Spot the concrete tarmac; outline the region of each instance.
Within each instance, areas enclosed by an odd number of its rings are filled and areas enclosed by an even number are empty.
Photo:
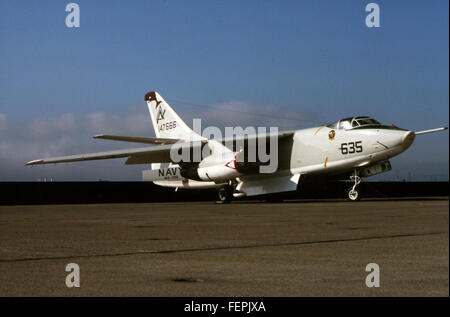
[[[0,296],[306,296],[449,296],[449,197],[429,198],[378,200],[366,200],[356,203],[339,200],[311,201],[291,201],[280,203],[264,203],[257,201],[240,201],[227,205],[217,205],[212,202],[25,206],[0,206]],[[67,263],[77,263],[80,268],[80,288],[68,288],[65,284]],[[368,263],[378,263],[380,270],[380,287],[368,288],[365,281],[368,274],[365,269]]]

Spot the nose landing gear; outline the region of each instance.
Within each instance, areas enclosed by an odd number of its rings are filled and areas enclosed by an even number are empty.
[[[349,179],[354,180],[354,184],[348,191],[348,199],[351,201],[359,201],[360,199],[360,194],[356,187],[361,183],[362,179],[358,174],[358,171],[355,169],[354,175],[351,175]]]

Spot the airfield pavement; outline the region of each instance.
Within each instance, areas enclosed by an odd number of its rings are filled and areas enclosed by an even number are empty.
[[[290,201],[279,203],[263,203],[259,201],[238,201],[228,205],[218,205],[213,202],[66,205],[0,206],[0,296],[275,296],[449,296],[449,197],[434,198],[374,199],[354,203],[343,200],[303,201]],[[368,263],[377,263],[380,268],[380,288],[367,288],[365,281],[368,274],[365,270]],[[77,263],[80,268],[80,288],[66,288],[67,263]]]

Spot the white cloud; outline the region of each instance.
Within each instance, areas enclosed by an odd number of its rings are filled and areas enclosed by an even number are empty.
[[[69,133],[75,129],[76,129],[76,119],[74,114],[70,113],[66,113],[54,118],[36,118],[31,120],[25,127],[28,131],[30,136],[38,138],[48,137],[54,134],[61,134]]]
[[[136,135],[149,136],[153,135],[150,118],[146,110],[141,108],[129,108],[123,115],[109,114],[101,112],[89,113],[85,115],[76,115],[72,113],[67,113],[52,117],[38,117],[23,121],[8,118],[5,114],[0,114],[0,180],[34,180],[48,176],[62,180],[76,180],[87,179],[94,180],[100,178],[124,179],[139,180],[142,165],[133,169],[119,168],[113,168],[123,165],[122,159],[112,163],[88,164],[81,168],[75,164],[59,166],[50,166],[30,168],[24,166],[25,162],[43,157],[47,157],[94,152],[112,149],[125,148],[131,145],[120,142],[94,140],[91,136],[101,133],[113,133],[121,135]]]
[[[301,112],[291,107],[272,105],[259,105],[237,100],[227,102],[213,105],[209,107],[199,107],[191,108],[187,116],[191,122],[193,118],[202,118],[202,127],[211,126],[216,126],[220,127],[231,126],[241,126],[244,128],[248,126],[257,127],[261,126],[266,127],[276,126],[281,130],[286,130],[297,129],[303,127],[309,127],[313,125],[320,125],[317,114],[306,111]]]

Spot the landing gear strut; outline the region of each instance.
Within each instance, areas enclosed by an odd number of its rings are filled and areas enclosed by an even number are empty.
[[[356,169],[355,170],[354,174],[350,176],[350,179],[354,180],[354,184],[348,191],[348,199],[351,201],[359,201],[360,199],[360,194],[356,187],[361,183],[362,179],[361,176],[360,178]]]

